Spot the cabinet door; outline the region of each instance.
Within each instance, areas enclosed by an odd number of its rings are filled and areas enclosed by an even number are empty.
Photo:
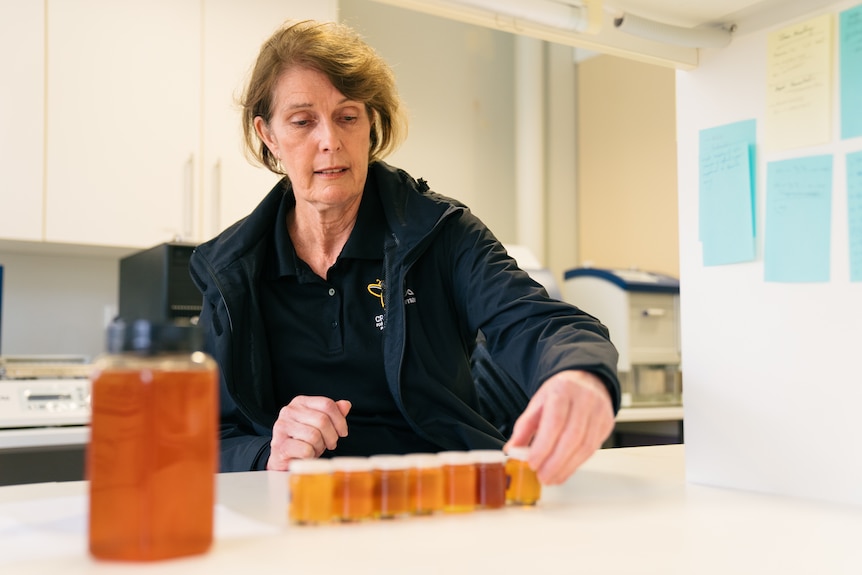
[[[200,3],[196,0],[47,0],[47,55],[46,239],[51,241],[103,245],[146,247],[175,238],[189,238],[194,234],[193,211],[195,178],[200,148]]]
[[[277,181],[278,177],[267,170],[250,163],[244,155],[239,100],[262,43],[287,19],[337,20],[337,0],[320,0],[313,2],[302,0],[257,0],[241,3],[234,0],[204,0],[204,51],[203,55],[204,99],[203,145],[204,149],[201,226],[204,239],[211,237],[250,212]]]
[[[0,5],[0,98],[0,238],[33,241],[42,239],[43,192],[44,83],[44,3],[30,0],[4,0]]]

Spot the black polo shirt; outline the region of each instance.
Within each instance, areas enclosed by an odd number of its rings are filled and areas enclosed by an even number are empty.
[[[286,227],[287,215],[295,205],[293,194],[285,194],[280,207],[260,284],[261,307],[267,332],[273,375],[274,395],[281,408],[298,395],[326,396],[334,400],[347,399],[353,403],[347,418],[349,436],[339,439],[337,449],[324,455],[368,455],[380,453],[406,453],[418,451],[438,451],[438,447],[417,436],[400,413],[390,392],[385,378],[382,347],[383,316],[382,281],[383,248],[387,227],[379,197],[373,186],[367,183],[363,194],[354,228],[335,264],[328,270],[326,279],[320,278],[297,256]]]

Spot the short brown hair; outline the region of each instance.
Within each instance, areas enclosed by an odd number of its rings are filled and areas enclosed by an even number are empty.
[[[394,75],[386,62],[354,31],[344,24],[307,20],[286,22],[263,44],[242,98],[242,117],[246,150],[252,159],[278,174],[283,174],[280,164],[256,133],[253,120],[259,116],[268,124],[272,117],[273,97],[278,79],[283,71],[294,66],[302,66],[324,73],[335,88],[348,98],[365,104],[371,123],[369,162],[380,160],[396,149],[406,134],[406,122],[396,88]]]

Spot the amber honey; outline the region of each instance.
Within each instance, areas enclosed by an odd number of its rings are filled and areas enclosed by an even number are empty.
[[[476,469],[476,504],[478,508],[491,509],[503,507],[506,502],[506,487],[505,454],[500,450],[477,450],[472,452]]]
[[[123,368],[104,365],[93,374],[91,436],[87,451],[87,477],[89,481],[89,550],[96,558],[137,561],[154,560],[201,553],[210,547],[213,535],[214,474],[217,470],[217,373],[214,361],[197,353],[200,363],[169,359],[133,358],[121,361]]]
[[[415,514],[426,515],[443,510],[444,492],[444,479],[443,470],[436,454],[416,454],[409,456],[412,462],[410,496],[412,501],[411,508]]]
[[[336,457],[331,459],[333,467],[333,518],[344,522],[365,520],[374,517],[374,475],[372,464],[368,458],[358,457]]]
[[[460,513],[472,511],[476,508],[476,471],[471,454],[465,451],[445,451],[438,454],[439,461],[443,472],[444,486],[443,511],[451,513]]]
[[[410,513],[409,485],[410,481],[409,462],[402,456],[374,456],[370,458],[373,467],[375,477],[374,490],[374,515],[381,518],[392,518],[406,515]]]
[[[541,498],[541,485],[534,470],[530,468],[527,461],[529,448],[523,447],[509,449],[505,467],[508,484],[506,492],[506,501],[511,504],[522,505],[534,505]]]
[[[290,489],[289,520],[297,524],[319,524],[331,521],[333,517],[333,491],[334,483],[331,461],[322,459],[297,459],[290,462],[290,472],[289,485]]]

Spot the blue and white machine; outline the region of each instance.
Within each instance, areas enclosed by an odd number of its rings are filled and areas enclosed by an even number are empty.
[[[622,407],[668,405],[680,405],[682,401],[681,384],[681,355],[679,317],[679,280],[667,275],[637,270],[607,269],[581,267],[566,271],[564,275],[563,299],[596,317],[609,328],[611,339],[620,352],[618,367],[622,389]]]

